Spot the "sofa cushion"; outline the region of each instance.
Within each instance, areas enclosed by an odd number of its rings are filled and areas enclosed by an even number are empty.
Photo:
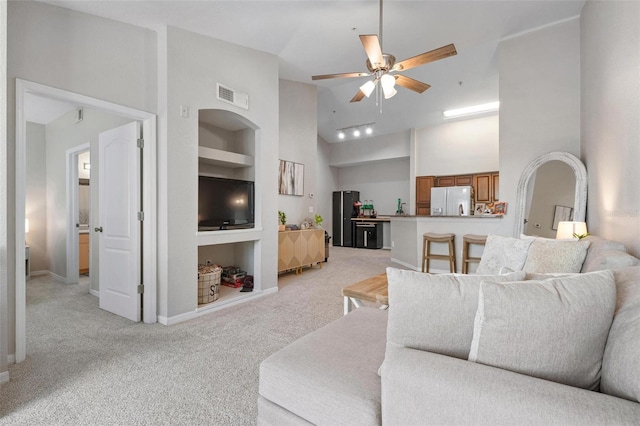
[[[585,241],[552,240],[539,238],[534,238],[532,241],[524,267],[524,270],[529,273],[580,273],[590,242]]]
[[[520,280],[524,278],[524,271],[502,275],[428,274],[412,271],[387,268],[390,310],[389,314],[387,340],[389,344],[417,349],[467,359],[473,335],[474,320],[478,304],[479,287],[482,280],[507,281]]]
[[[628,254],[626,247],[622,243],[605,239],[595,236],[587,236],[584,240],[589,241],[590,245],[581,272],[589,272],[608,269],[618,269],[628,266],[632,266],[640,264],[640,260]]]
[[[617,293],[617,297],[615,314],[605,349],[602,368],[601,391],[606,393],[634,401],[640,402],[640,272],[640,266],[636,266],[614,271]]]
[[[490,234],[487,238],[483,252],[476,273],[481,275],[498,274],[501,268],[505,267],[514,271],[518,271],[522,270],[526,260],[528,251],[533,239],[518,239]]]
[[[480,287],[480,293],[469,360],[552,381],[592,390],[598,390],[603,353],[613,318],[616,300],[616,289],[612,271],[601,271],[579,275],[554,278],[541,281],[527,281],[508,283],[483,282]]]
[[[384,357],[386,338],[387,310],[362,307],[310,334],[305,336],[267,358],[260,365],[259,395],[271,402],[285,408],[304,420],[317,425],[325,424],[340,425],[381,424],[380,391],[380,378],[377,373]]]

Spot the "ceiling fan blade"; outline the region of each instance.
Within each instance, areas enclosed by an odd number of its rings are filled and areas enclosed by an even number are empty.
[[[458,54],[453,43],[439,48],[404,60],[395,64],[392,70],[399,71],[406,70],[417,66],[449,57]]]
[[[352,98],[350,102],[358,102],[362,100],[365,96],[365,94],[360,90],[358,90],[358,91],[354,97]]]
[[[373,69],[379,68],[384,66],[385,62],[380,44],[377,35],[359,35],[360,39],[363,45],[364,49],[371,64]]]
[[[418,93],[422,93],[431,87],[430,85],[422,82],[403,75],[395,75],[396,80],[396,84],[397,84],[405,88],[409,89]]]
[[[370,75],[368,74],[370,73],[358,72],[354,72],[352,73],[330,74],[324,75],[320,75],[312,76],[312,80],[319,80],[337,78],[341,78],[362,77]]]

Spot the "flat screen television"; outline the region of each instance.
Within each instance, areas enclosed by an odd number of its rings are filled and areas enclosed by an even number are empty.
[[[207,231],[233,229],[254,228],[254,182],[214,177],[199,176],[198,215],[198,231]]]

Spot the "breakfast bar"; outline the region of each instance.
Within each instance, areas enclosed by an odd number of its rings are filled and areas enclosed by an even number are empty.
[[[457,272],[461,272],[462,246],[462,239],[464,234],[504,234],[502,215],[480,216],[410,216],[390,216],[391,230],[391,260],[399,264],[417,271],[421,271],[422,247],[422,237],[424,233],[455,233],[455,246],[458,268]],[[450,272],[445,261],[435,262],[433,272]],[[469,255],[476,257],[481,257],[482,247],[473,246]]]

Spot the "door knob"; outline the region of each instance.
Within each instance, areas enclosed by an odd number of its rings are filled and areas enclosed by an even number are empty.
[[[97,227],[93,230],[95,230],[95,232],[103,232],[103,228],[101,227]]]

